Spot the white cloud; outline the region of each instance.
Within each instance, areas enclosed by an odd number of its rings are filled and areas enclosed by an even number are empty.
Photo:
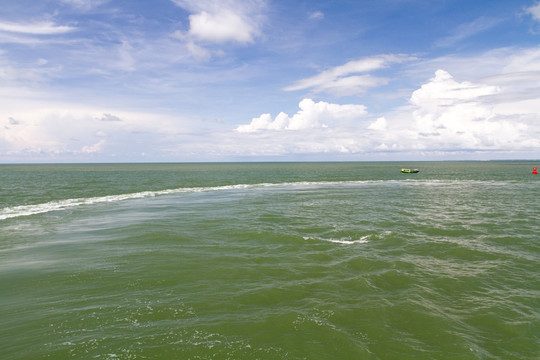
[[[540,21],[540,3],[536,3],[536,4],[526,9],[526,12],[532,16],[536,21]]]
[[[191,13],[189,16],[189,28],[187,32],[175,32],[174,36],[185,41],[189,45],[188,50],[192,51],[193,55],[198,58],[207,58],[209,53],[205,51],[197,42],[210,43],[219,44],[229,42],[245,44],[253,43],[257,37],[261,36],[261,26],[264,20],[263,10],[266,2],[254,0],[249,1],[229,0],[220,1],[218,0],[171,0],[175,3]]]
[[[520,96],[528,96],[537,85],[540,80],[540,46],[526,48],[514,47],[497,48],[482,53],[466,56],[453,55],[424,60],[411,64],[412,74],[415,78],[421,78],[431,76],[436,69],[443,69],[462,78],[477,79],[485,84],[499,86],[501,90],[501,96],[514,91],[521,91]]]
[[[76,28],[69,26],[60,26],[55,24],[51,22],[27,23],[16,23],[0,22],[0,31],[23,34],[40,35],[51,35],[62,34],[70,32],[76,30]]]
[[[333,104],[321,101],[316,103],[311,99],[303,99],[299,104],[300,109],[296,114],[291,117],[281,111],[273,121],[270,114],[264,114],[257,118],[253,118],[250,124],[237,126],[237,132],[255,132],[261,130],[300,130],[324,127],[328,126],[325,122],[332,122],[342,119],[355,119],[363,116],[367,113],[364,105],[347,104],[345,105]]]
[[[229,153],[247,156],[282,156],[298,154],[320,157],[331,156],[338,157],[345,153],[352,157],[396,159],[400,157],[429,159],[446,158],[472,159],[485,156],[490,158],[512,154],[538,154],[540,147],[540,102],[537,97],[526,99],[509,96],[505,92],[514,91],[513,87],[488,84],[478,81],[458,81],[445,70],[437,70],[434,76],[417,89],[411,92],[409,105],[387,111],[375,120],[365,121],[365,108],[361,105],[355,105],[347,111],[345,105],[332,104],[304,99],[300,104],[300,109],[293,117],[281,112],[275,118],[268,114],[252,119],[251,124],[238,126],[231,142],[219,142],[218,147]],[[338,114],[341,109],[341,115],[348,114],[351,121],[346,121]],[[295,129],[302,131],[286,131]]]
[[[466,81],[459,83],[446,71],[442,70],[436,70],[434,78],[430,79],[429,83],[422,85],[420,89],[415,91],[411,97],[411,102],[416,105],[429,106],[433,105],[437,106],[452,105],[460,101],[473,101],[483,96],[492,95],[500,91],[497,87],[479,84],[474,84]]]
[[[102,146],[105,144],[105,140],[100,140],[100,141],[92,145],[86,145],[82,147],[81,152],[86,154],[98,152],[102,150]]]
[[[538,146],[540,142],[531,138],[529,131],[538,131],[538,124],[534,125],[534,120],[529,117],[523,117],[514,111],[503,113],[500,108],[500,103],[494,103],[502,89],[496,86],[469,82],[458,82],[447,72],[443,70],[438,70],[433,78],[419,89],[413,92],[410,101],[415,107],[413,114],[416,130],[418,134],[417,142],[425,149],[436,149],[445,150],[452,149],[475,150],[515,150],[532,146]]]
[[[500,53],[498,57],[505,65],[501,70],[505,73],[513,73],[522,74],[525,72],[531,72],[531,73],[526,76],[530,76],[530,80],[526,83],[534,82],[534,79],[539,75],[532,72],[540,72],[540,47],[533,47],[535,48],[521,49],[507,49],[507,53]]]
[[[450,35],[436,42],[436,45],[441,47],[452,46],[458,42],[492,28],[498,24],[499,24],[501,20],[493,18],[488,18],[482,17],[477,19],[472,22],[463,24],[459,26],[455,29],[451,31]]]
[[[323,13],[320,11],[313,11],[315,12],[311,12],[308,14],[308,18],[311,20],[319,20],[324,18],[324,13]]]
[[[196,59],[201,60],[209,60],[211,57],[211,52],[203,47],[200,46],[196,44],[196,43],[192,41],[188,41],[186,44],[186,47],[191,55]]]
[[[326,92],[336,95],[347,95],[360,94],[371,88],[383,85],[387,83],[389,79],[368,75],[359,75],[359,74],[384,68],[393,63],[398,63],[411,59],[404,56],[396,55],[380,55],[347,62],[347,63],[321,72],[317,75],[299,80],[283,89],[286,91],[292,91],[309,89],[316,93]]]
[[[77,156],[77,154],[89,154],[106,153],[109,158],[115,154],[127,154],[144,149],[158,151],[164,146],[165,139],[173,138],[181,133],[189,132],[190,128],[182,118],[165,114],[139,112],[116,109],[105,111],[98,106],[94,107],[85,104],[62,102],[56,101],[41,94],[42,99],[22,98],[18,96],[7,96],[3,90],[0,95],[0,160],[10,158],[26,159],[30,156],[36,156],[47,159],[60,156]]]
[[[190,25],[189,34],[200,40],[220,43],[230,41],[244,43],[253,42],[253,39],[257,32],[256,28],[238,14],[230,10],[222,10],[217,13],[209,13],[205,11],[195,14],[189,15]]]
[[[375,122],[371,123],[368,127],[368,129],[374,130],[383,131],[387,129],[387,122],[385,118],[383,117],[378,117]]]
[[[39,44],[54,43],[58,43],[65,38],[59,40],[58,36],[78,30],[77,27],[65,25],[58,25],[51,21],[31,22],[8,22],[0,21],[0,43],[13,43],[33,46]]]
[[[61,0],[61,2],[65,3],[79,9],[86,11],[98,7],[110,1],[108,0]]]

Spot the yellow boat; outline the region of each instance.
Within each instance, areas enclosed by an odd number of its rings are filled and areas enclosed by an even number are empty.
[[[401,169],[401,172],[404,173],[418,173],[419,171],[419,169]]]

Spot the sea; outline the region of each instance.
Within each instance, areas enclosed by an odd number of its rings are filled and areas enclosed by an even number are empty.
[[[540,359],[540,176],[530,173],[538,161],[489,161],[481,162],[175,163],[123,164],[0,164],[0,358],[8,360],[37,359],[468,359]],[[401,174],[401,168],[420,168],[417,174]]]

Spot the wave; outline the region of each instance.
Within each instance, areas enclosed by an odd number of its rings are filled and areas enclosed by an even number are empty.
[[[365,235],[367,236],[363,236],[359,239],[355,240],[353,240],[349,237],[338,239],[334,239],[330,238],[328,239],[317,237],[304,237],[304,240],[316,240],[334,243],[345,245],[364,244],[369,242],[370,235]]]
[[[271,183],[243,184],[228,185],[207,187],[196,187],[169,189],[152,191],[144,191],[132,193],[85,198],[78,198],[57,200],[39,204],[13,206],[3,208],[0,212],[0,220],[28,216],[55,211],[59,211],[81,206],[124,201],[128,200],[148,198],[152,197],[175,194],[220,191],[265,188],[286,188],[290,187],[299,188],[305,187],[305,188],[325,186],[337,186],[342,185],[354,186],[374,184],[401,185],[406,185],[413,184],[418,185],[422,184],[427,185],[442,185],[455,184],[456,181],[432,180],[374,180],[352,181],[319,181],[311,182],[307,181],[297,182]]]
[[[86,198],[78,198],[57,200],[39,204],[25,205],[6,207],[0,211],[0,220],[6,220],[6,219],[64,210],[80,206],[107,203],[118,202],[127,200],[140,199],[173,194],[203,192],[233,190],[237,190],[261,187],[266,187],[282,185],[287,185],[286,183],[282,184],[243,184],[208,187],[198,187],[169,189],[153,191],[144,191],[140,192],[96,197]],[[315,183],[306,183],[297,183],[299,184],[310,185]]]
[[[251,186],[246,184],[212,187],[204,187],[182,188],[151,191],[144,191],[140,192],[96,197],[86,198],[80,198],[57,200],[39,204],[14,206],[5,208],[0,211],[0,220],[24,216],[27,216],[54,211],[64,210],[85,205],[92,205],[96,204],[118,202],[127,200],[140,199],[172,194],[201,192],[206,191],[213,191],[239,189],[247,188]]]

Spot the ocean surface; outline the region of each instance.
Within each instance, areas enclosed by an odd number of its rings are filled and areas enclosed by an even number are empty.
[[[540,359],[540,175],[530,174],[536,162],[504,162],[336,163],[116,164],[0,165],[0,359],[467,359]],[[401,167],[420,168],[419,174],[401,174]]]

